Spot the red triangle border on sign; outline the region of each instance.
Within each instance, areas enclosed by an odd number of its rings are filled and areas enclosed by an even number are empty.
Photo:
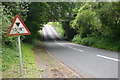
[[[30,32],[22,20],[18,14],[17,14],[14,19],[11,25],[9,30],[8,31],[7,36],[15,36],[26,35],[30,35],[31,33]],[[14,34],[10,34],[10,32],[17,18],[18,18],[27,31],[29,33],[20,33]]]

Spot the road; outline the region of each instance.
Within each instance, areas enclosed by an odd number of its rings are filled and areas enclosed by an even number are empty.
[[[56,31],[52,26],[48,25],[44,25],[43,29],[42,30],[45,41],[45,46],[47,49],[49,53],[55,57],[60,61],[64,63],[67,66],[85,78],[118,78],[118,62],[120,62],[120,60],[118,58],[118,53],[116,52],[100,49],[85,46],[76,44],[66,41],[62,40],[62,38]]]

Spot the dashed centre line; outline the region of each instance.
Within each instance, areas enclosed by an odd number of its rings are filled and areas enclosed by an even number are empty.
[[[82,50],[78,49],[68,46],[70,48],[81,52],[85,52]]]
[[[99,57],[111,60],[116,61],[120,61],[120,60],[113,58],[101,55],[96,55]]]
[[[116,62],[120,61],[119,59],[117,59],[105,56],[101,55],[96,55],[99,57],[103,58],[114,61],[118,61]],[[84,52],[83,50],[77,49],[70,46],[66,46],[67,47],[77,51]],[[62,45],[60,46],[65,46],[64,44],[60,43],[59,44],[56,40],[54,41],[58,43],[56,44]]]
[[[83,52],[85,51],[78,49],[68,46],[65,47],[67,47],[78,51]],[[64,46],[66,46],[64,44],[60,43],[57,44]],[[57,42],[56,39],[55,42]]]

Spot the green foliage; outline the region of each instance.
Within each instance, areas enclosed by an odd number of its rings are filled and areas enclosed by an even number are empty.
[[[120,2],[99,2],[91,3],[87,2],[83,3],[69,3],[63,2],[65,3],[55,2],[42,2],[38,3],[32,2],[33,3],[23,2],[13,2],[9,3],[5,2],[6,3],[2,3],[2,8],[1,6],[2,14],[2,23],[5,23],[3,24],[2,25],[2,45],[8,45],[13,46],[13,47],[17,45],[17,38],[15,37],[10,37],[6,36],[8,30],[11,24],[13,19],[16,14],[19,14],[31,32],[31,35],[23,37],[27,40],[25,41],[31,41],[34,39],[38,39],[40,35],[38,31],[44,26],[42,25],[52,21],[51,25],[57,30],[59,34],[67,36],[67,38],[73,37],[74,35],[73,41],[77,43],[88,45],[99,45],[99,41],[104,43],[107,48],[110,44],[115,45],[113,44],[117,44],[115,46],[119,48],[120,40],[120,36],[119,38],[120,32],[120,12],[119,14],[120,8]],[[62,29],[60,22],[61,21],[65,24]],[[98,38],[99,37],[98,41],[97,43],[94,39]],[[113,41],[112,42],[112,43],[108,43],[109,40]],[[73,35],[68,33],[72,33],[73,30]],[[69,27],[69,21],[71,25]],[[69,16],[66,15],[68,12]]]
[[[7,33],[9,28],[10,28],[11,23],[10,22],[8,18],[7,19],[7,15],[3,15],[2,23],[4,23],[2,26],[2,45],[7,45],[16,46],[17,42],[17,38],[15,37],[10,37],[6,36]]]
[[[62,36],[64,36],[65,31],[64,30],[61,23],[57,22],[49,22],[48,25],[50,25]]]
[[[115,40],[109,39],[110,40],[107,39],[103,39],[99,38],[97,39],[93,39],[98,41],[95,41],[95,43],[89,46],[98,47],[96,48],[101,48],[109,50],[118,51],[119,49],[118,48],[118,44],[120,43],[113,41]]]
[[[46,17],[46,16],[48,5],[45,4],[47,3],[42,2],[44,3],[33,3],[29,4],[29,9],[28,16],[26,22],[25,22],[27,26],[31,32],[31,35],[25,37],[29,40],[31,40],[35,38],[39,38],[37,37],[41,35],[38,34],[38,32],[40,29],[41,26],[42,28],[42,24],[45,23],[47,18]]]
[[[31,31],[31,35],[25,37],[29,40],[36,39],[41,35],[37,35],[37,33],[43,26],[43,24],[45,24],[52,21],[52,22],[55,21],[55,22],[60,21],[66,19],[66,13],[71,13],[71,11],[74,5],[74,3],[68,3],[70,2],[66,3],[67,2],[63,3],[57,2],[58,3],[54,2],[42,2],[38,3],[32,2],[33,3],[29,4],[29,9],[28,16],[26,22],[25,22],[27,26],[30,30]]]
[[[2,73],[4,78],[12,77],[16,78],[15,77],[19,75],[19,53],[17,49],[18,48],[10,48],[10,46],[3,46],[2,49]],[[39,77],[38,74],[35,73],[39,73],[37,69],[37,67],[35,59],[35,55],[33,51],[33,47],[34,48],[31,44],[28,44],[22,43],[22,48],[21,46],[22,50],[22,54],[23,68],[23,73],[24,77],[37,77],[35,76]]]
[[[118,37],[120,41],[119,34],[120,36],[120,30],[119,32],[120,28],[120,13],[119,12],[120,8],[119,4],[120,6],[120,2],[114,2],[112,3],[99,3],[100,8],[96,11],[99,16],[100,19],[103,25],[101,29],[102,31],[101,30],[102,35],[108,36],[112,38],[118,39]]]
[[[11,65],[10,66],[11,62],[13,64],[18,63],[19,59],[19,55],[16,48],[11,48],[8,46],[2,46],[2,71],[4,71],[8,69]]]
[[[118,45],[119,43],[109,39],[110,40],[106,39],[103,39],[99,37],[91,37],[81,38],[80,35],[77,35],[73,38],[72,42],[79,44],[81,44],[86,46],[90,46],[100,48],[110,50],[116,51],[120,50],[118,49]]]
[[[17,2],[12,3],[14,2],[9,3],[5,2],[3,3],[2,4],[2,9],[1,7],[2,11],[2,24],[3,22],[2,27],[2,45],[6,45],[15,46],[17,45],[17,38],[15,37],[9,37],[5,35],[7,34],[9,27],[10,29],[10,25],[12,24],[13,19],[16,14],[19,14],[23,20],[24,22],[25,20],[27,16],[26,17],[27,12],[27,8],[28,4],[29,3]]]
[[[23,59],[23,63],[29,64],[30,64],[31,64],[31,68],[33,63],[34,65],[35,63],[35,57],[34,53],[32,49],[33,49],[33,46],[29,44],[22,44],[22,49]],[[24,65],[25,65],[26,64],[24,64]],[[29,65],[29,66],[30,66],[30,65]]]
[[[76,34],[72,40],[72,42],[79,44],[83,44],[82,38],[81,38],[79,34],[77,36]]]
[[[96,37],[91,37],[81,38],[80,35],[76,35],[73,39],[72,41],[78,44],[82,44],[88,46],[90,46],[97,42],[97,40],[100,40]]]
[[[71,21],[71,27],[75,30],[76,30],[78,34],[75,36],[74,37],[72,41],[77,43],[82,44],[89,46],[95,46],[93,47],[103,48],[111,50],[119,50],[120,40],[119,36],[117,35],[120,35],[120,13],[119,15],[120,6],[119,8],[120,2],[115,2],[107,3],[109,2],[104,3],[100,2],[101,3],[86,3],[80,6],[80,9],[79,7],[77,15],[73,21]]]
[[[94,37],[86,37],[88,38],[83,38],[82,40],[84,45],[89,46],[90,46],[95,43],[96,43],[96,42],[98,39]]]
[[[35,47],[43,48],[44,45],[43,42],[40,41],[36,39],[34,39],[32,45]]]
[[[82,38],[86,37],[91,34],[91,32],[100,28],[101,27],[101,23],[99,18],[97,16],[96,12],[92,11],[91,9],[91,5],[86,4],[79,9],[76,17],[75,20],[74,19],[71,23],[71,25],[73,29],[77,29],[77,32],[80,33],[80,34]]]
[[[50,21],[58,21],[65,20],[66,18],[66,13],[71,13],[72,9],[75,6],[74,3],[71,3],[67,2],[63,3],[57,2],[59,3],[53,2],[42,2],[38,3],[32,2],[33,3],[23,2],[14,2],[8,3],[6,2],[1,4],[4,6],[2,7],[3,13],[3,22],[1,23],[4,23],[2,27],[3,28],[2,32],[3,36],[2,35],[3,39],[3,44],[6,45],[12,45],[17,42],[15,38],[16,37],[6,37],[6,34],[10,26],[15,15],[18,14],[20,15],[23,21],[25,21],[25,23],[30,31],[31,31],[31,35],[22,37],[23,38],[27,41],[32,41],[34,39],[38,39],[40,35],[38,32],[43,26],[43,24],[45,24]]]

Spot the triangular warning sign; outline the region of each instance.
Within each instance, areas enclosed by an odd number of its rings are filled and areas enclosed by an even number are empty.
[[[12,24],[9,30],[8,31],[7,37],[8,36],[14,36],[25,35],[29,35],[30,33],[30,32],[22,20],[19,15],[16,15]]]

